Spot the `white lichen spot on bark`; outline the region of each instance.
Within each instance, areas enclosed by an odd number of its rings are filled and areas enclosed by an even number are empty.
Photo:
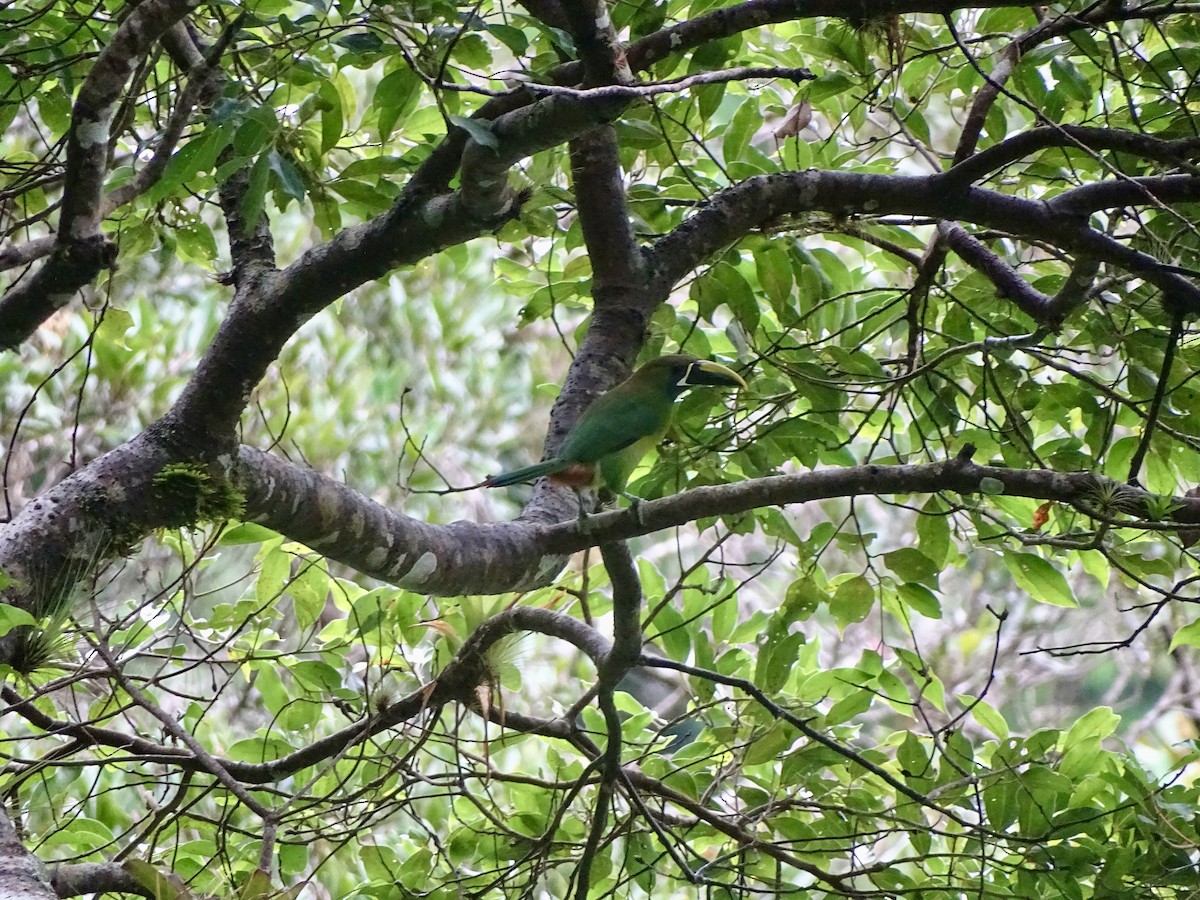
[[[340,508],[336,495],[331,491],[317,491],[318,504],[317,513],[322,523],[328,523],[331,527],[340,520]]]
[[[383,547],[375,547],[365,556],[365,563],[368,571],[374,571],[379,570],[383,566],[387,559],[388,553],[387,549]]]
[[[394,580],[404,569],[407,561],[408,553],[400,553],[396,560],[386,572],[387,577]]]
[[[264,502],[269,501],[275,492],[276,484],[276,480],[273,476],[267,477],[265,495],[263,499]]]
[[[415,561],[409,570],[400,581],[400,587],[421,586],[438,568],[438,558],[432,551],[426,551]]]
[[[437,199],[425,204],[421,212],[421,218],[427,225],[433,228],[439,227],[444,219],[445,215],[445,209]]]
[[[356,509],[352,515],[349,525],[350,533],[355,539],[361,539],[365,531],[366,523],[364,513],[360,510]]]
[[[540,584],[545,580],[551,578],[561,570],[567,561],[567,558],[559,555],[550,555],[541,557],[539,561],[537,573],[535,576],[535,582]]]
[[[77,138],[81,147],[88,148],[101,144],[107,144],[109,134],[106,122],[98,121],[82,121],[76,129]]]
[[[877,200],[873,199],[869,199],[864,202],[863,207],[865,211],[872,211],[878,208],[879,204]]]

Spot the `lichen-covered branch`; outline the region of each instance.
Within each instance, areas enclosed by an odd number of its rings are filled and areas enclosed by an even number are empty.
[[[871,495],[955,493],[998,493],[1061,502],[1093,514],[1100,498],[1113,482],[1087,472],[1069,473],[984,466],[958,458],[935,463],[887,466],[872,465],[760,478],[732,484],[697,488],[639,505],[637,517],[627,510],[598,513],[581,528],[573,504],[563,507],[563,520],[555,523],[526,520],[497,524],[455,523],[443,526],[429,525],[392,512],[330,478],[245,447],[240,454],[240,481],[245,491],[248,517],[368,575],[431,595],[453,595],[526,590],[551,583],[570,554],[585,548],[674,527],[702,518],[739,513],[756,508]],[[1169,529],[1200,520],[1200,499],[1171,498],[1177,510],[1171,524],[1129,519],[1129,527]],[[1141,489],[1122,485],[1110,488],[1121,493],[1123,509],[1149,518],[1156,498]]]
[[[45,865],[24,847],[6,810],[0,807],[0,896],[17,900],[56,900],[57,895],[51,886]]]

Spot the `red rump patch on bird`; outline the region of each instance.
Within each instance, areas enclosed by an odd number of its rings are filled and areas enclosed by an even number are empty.
[[[556,484],[574,489],[588,487],[593,483],[596,469],[594,465],[583,463],[575,463],[560,471],[547,475],[547,480]]]

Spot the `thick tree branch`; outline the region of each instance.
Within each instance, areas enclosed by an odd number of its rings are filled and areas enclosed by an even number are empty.
[[[631,100],[684,92],[698,86],[761,79],[787,79],[796,83],[816,79],[815,75],[807,68],[787,67],[736,67],[684,76],[679,78],[645,84],[607,85],[588,88],[579,88],[548,84],[531,83],[519,89],[537,95],[567,96],[579,99],[622,99]]]
[[[495,142],[485,145],[473,140],[467,143],[462,159],[462,196],[464,208],[473,217],[489,221],[502,214],[511,201],[507,186],[508,171],[520,160],[538,151],[559,145],[595,126],[615,119],[630,102],[629,98],[549,96],[521,109],[500,116],[491,123],[490,130]]]
[[[152,898],[160,895],[131,874],[126,866],[118,863],[78,863],[74,864],[58,864],[52,868],[51,885],[59,898],[77,897],[86,894],[130,894]],[[164,881],[178,881],[177,875],[163,876]],[[180,881],[177,887],[184,887]]]
[[[944,174],[952,189],[961,189],[990,175],[1019,160],[1049,148],[1080,148],[1095,152],[1119,151],[1141,159],[1153,161],[1170,166],[1194,166],[1200,158],[1200,138],[1165,140],[1121,129],[1065,125],[1037,127],[1005,139],[956,164]]]
[[[462,189],[452,193],[428,196],[421,181],[410,183],[390,211],[363,224],[344,229],[331,240],[306,252],[300,259],[279,273],[271,273],[263,252],[257,276],[240,295],[168,419],[173,430],[185,429],[195,435],[230,435],[248,397],[291,336],[310,317],[351,290],[394,269],[495,230],[518,213],[523,197],[508,190],[507,175],[513,164],[536,151],[555,146],[615,114],[628,102],[552,97],[502,117],[491,124],[492,141],[485,145],[471,141],[463,155]],[[227,207],[237,205],[233,196]]]
[[[579,526],[573,505],[563,510],[565,520],[555,524],[526,521],[489,525],[461,522],[436,527],[392,513],[334,480],[245,447],[241,453],[241,483],[246,488],[248,517],[364,573],[430,595],[452,595],[526,590],[551,583],[568,555],[584,548],[678,526],[701,518],[734,514],[757,508],[843,497],[951,492],[969,495],[983,491],[1060,502],[1094,513],[1098,497],[1111,488],[1121,492],[1123,508],[1148,516],[1154,502],[1151,494],[1086,472],[1068,473],[986,466],[959,459],[927,464],[853,467],[755,479],[733,484],[697,488],[658,500],[641,502],[637,517],[628,510],[603,512],[589,518],[586,529]],[[1129,520],[1130,528],[1169,528],[1200,520],[1200,499],[1172,498],[1178,509],[1172,524]]]
[[[613,589],[613,646],[601,663],[599,680],[602,688],[613,689],[641,654],[643,639],[641,627],[642,589],[632,555],[624,542],[609,542],[600,545],[601,556]]]
[[[0,896],[17,900],[55,900],[57,895],[51,887],[46,866],[24,847],[6,810],[0,807]]]
[[[817,211],[840,217],[859,215],[909,215],[970,222],[1025,238],[1050,242],[1070,253],[1109,263],[1132,273],[1161,289],[1179,308],[1200,313],[1200,288],[1147,254],[1133,249],[1116,239],[1088,226],[1082,215],[1086,210],[1144,202],[1149,196],[1159,202],[1190,201],[1200,197],[1200,178],[1177,176],[1109,182],[1065,193],[1051,202],[1030,201],[977,187],[959,189],[942,174],[920,177],[813,171],[752,177],[714,196],[693,215],[649,250],[652,282],[674,284],[716,251],[769,222],[787,216]]]
[[[624,48],[620,41],[610,15],[608,0],[573,0],[563,5],[584,70],[583,87],[632,84],[633,78]]]
[[[1075,261],[1062,287],[1048,302],[1053,315],[1061,321],[1078,306],[1085,302],[1092,292],[1092,287],[1100,267],[1098,261],[1086,256],[1080,256]]]
[[[570,144],[571,171],[580,223],[593,272],[592,296],[596,305],[602,307],[625,305],[643,308],[651,301],[643,297],[645,281],[641,256],[628,211],[626,186],[622,175],[615,129],[610,125],[602,125],[574,139]]]
[[[0,527],[0,567],[18,581],[3,593],[6,602],[19,604],[38,617],[48,612],[45,604],[70,589],[69,576],[82,577],[90,566],[115,554],[127,553],[143,535],[166,524],[162,518],[169,513],[158,505],[152,479],[173,458],[159,429],[152,428],[96,460],[26,504],[11,522]],[[0,659],[8,659],[15,631],[0,639]]]
[[[1046,205],[1053,213],[1082,216],[1102,210],[1137,205],[1152,205],[1179,202],[1194,202],[1200,199],[1200,176],[1190,175],[1169,175],[1120,179],[1096,182],[1068,190],[1046,201]]]

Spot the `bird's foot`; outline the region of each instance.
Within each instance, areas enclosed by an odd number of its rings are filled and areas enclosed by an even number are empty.
[[[581,533],[586,534],[592,532],[592,518],[587,511],[582,493],[578,491],[576,494],[578,502],[578,525]]]
[[[642,498],[626,492],[622,492],[625,497],[629,500],[630,506],[629,508],[633,516],[635,521],[639,527],[643,525],[640,508],[642,502]]]

